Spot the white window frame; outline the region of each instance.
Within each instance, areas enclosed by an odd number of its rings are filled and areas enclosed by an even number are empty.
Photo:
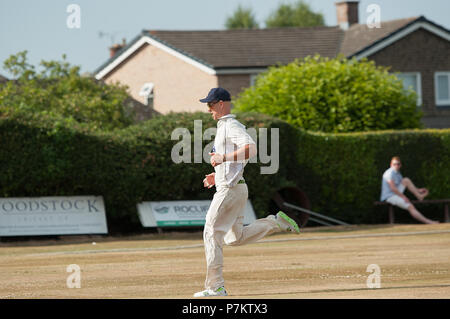
[[[139,96],[141,96],[145,97],[145,104],[148,106],[153,107],[154,91],[154,83],[150,82],[146,82],[148,83],[144,83],[139,93]]]
[[[423,101],[422,100],[422,84],[421,73],[419,72],[398,72],[398,75],[414,75],[416,76],[417,98],[416,105],[418,106],[422,106]],[[403,79],[398,78],[401,80]]]
[[[449,95],[449,99],[447,100],[439,100],[438,97],[438,76],[446,75],[448,78],[448,82],[449,88],[448,86],[449,94],[450,92],[450,71],[440,71],[434,73],[434,78],[435,96],[435,100],[436,106],[450,106],[450,94]]]
[[[251,73],[250,76],[250,86],[252,86],[255,84],[256,80],[256,77],[262,72],[258,72],[256,73]]]

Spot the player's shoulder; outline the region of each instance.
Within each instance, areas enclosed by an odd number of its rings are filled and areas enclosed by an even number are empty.
[[[227,121],[227,126],[229,126],[231,128],[244,128],[245,130],[245,125],[244,125],[234,116],[235,117],[230,117]]]

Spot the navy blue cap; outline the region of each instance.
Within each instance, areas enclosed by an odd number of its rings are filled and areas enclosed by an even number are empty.
[[[222,100],[223,101],[231,101],[231,99],[230,95],[228,91],[220,87],[216,88],[214,88],[210,90],[207,97],[199,100],[200,102],[205,103]]]

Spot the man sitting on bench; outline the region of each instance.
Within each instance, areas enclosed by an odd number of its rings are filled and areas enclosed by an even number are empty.
[[[421,201],[428,195],[428,190],[425,188],[417,188],[409,178],[403,178],[400,172],[401,162],[399,157],[396,156],[391,159],[390,168],[384,172],[382,180],[381,201],[386,201],[391,204],[399,207],[403,209],[408,210],[412,217],[423,223],[430,224],[438,223],[440,222],[431,220],[423,216],[403,193],[406,187],[410,191]]]

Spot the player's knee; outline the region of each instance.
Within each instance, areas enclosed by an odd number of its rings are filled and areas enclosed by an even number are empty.
[[[226,237],[224,241],[227,246],[239,246],[241,244],[239,240],[237,239],[231,239],[231,240],[227,238]]]
[[[204,227],[203,236],[204,240],[206,240],[211,238],[215,235],[214,234],[213,228],[206,224]]]
[[[225,238],[224,243],[228,246],[236,246],[236,241],[227,241]]]
[[[404,177],[402,180],[402,184],[406,185],[407,184],[411,183],[411,181],[408,177]]]
[[[212,233],[216,233],[220,231],[221,231],[221,226],[215,222],[211,222],[207,221],[206,222],[204,226],[204,232]]]
[[[225,232],[219,229],[214,229],[216,228],[212,227],[205,226],[203,233],[203,238],[205,242],[213,243],[220,246],[224,243]]]

